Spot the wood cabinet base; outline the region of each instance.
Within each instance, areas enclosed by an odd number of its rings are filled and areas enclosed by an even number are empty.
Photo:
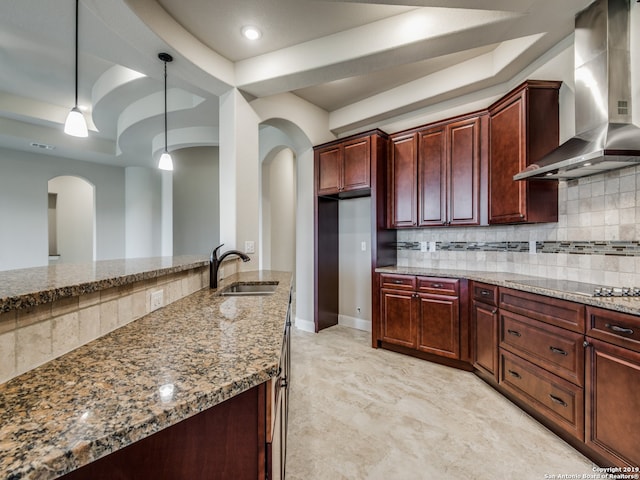
[[[428,353],[378,340],[377,347],[403,354],[440,364],[467,371],[473,371],[473,367],[469,362],[465,361],[448,358],[433,354]]]

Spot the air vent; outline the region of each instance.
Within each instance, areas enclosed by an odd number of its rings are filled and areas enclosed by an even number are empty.
[[[629,114],[628,109],[628,101],[624,100],[618,100],[618,114],[621,115],[627,115]]]
[[[52,145],[34,142],[31,142],[30,145],[31,146],[35,148],[47,150],[54,150],[56,147]]]

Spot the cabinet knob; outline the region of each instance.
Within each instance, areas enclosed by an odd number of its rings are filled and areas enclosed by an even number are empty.
[[[591,346],[591,344],[587,341],[585,340],[583,343],[583,347],[586,348]]]

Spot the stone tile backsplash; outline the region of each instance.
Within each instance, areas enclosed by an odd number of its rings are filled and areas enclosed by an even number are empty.
[[[150,297],[152,292],[163,290],[164,306],[208,286],[208,267],[158,277],[79,296],[66,298],[53,302],[22,310],[12,310],[6,313],[0,314],[0,383],[4,382],[102,336],[119,327],[150,313],[151,309]]]
[[[423,267],[506,272],[616,286],[640,286],[640,197],[637,193],[640,182],[640,166],[559,183],[559,222],[552,224],[519,225],[456,228],[452,227],[398,230],[398,265]],[[420,242],[435,242],[436,252],[420,252]],[[535,242],[535,253],[530,252],[531,242]]]

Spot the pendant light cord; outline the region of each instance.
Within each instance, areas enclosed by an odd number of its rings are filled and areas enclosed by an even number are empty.
[[[79,24],[78,20],[79,14],[79,0],[76,0],[76,4],[75,27],[75,107],[78,108],[78,34]]]
[[[164,119],[165,141],[165,152],[168,152],[167,147],[167,91],[167,63],[168,62],[164,61]]]

